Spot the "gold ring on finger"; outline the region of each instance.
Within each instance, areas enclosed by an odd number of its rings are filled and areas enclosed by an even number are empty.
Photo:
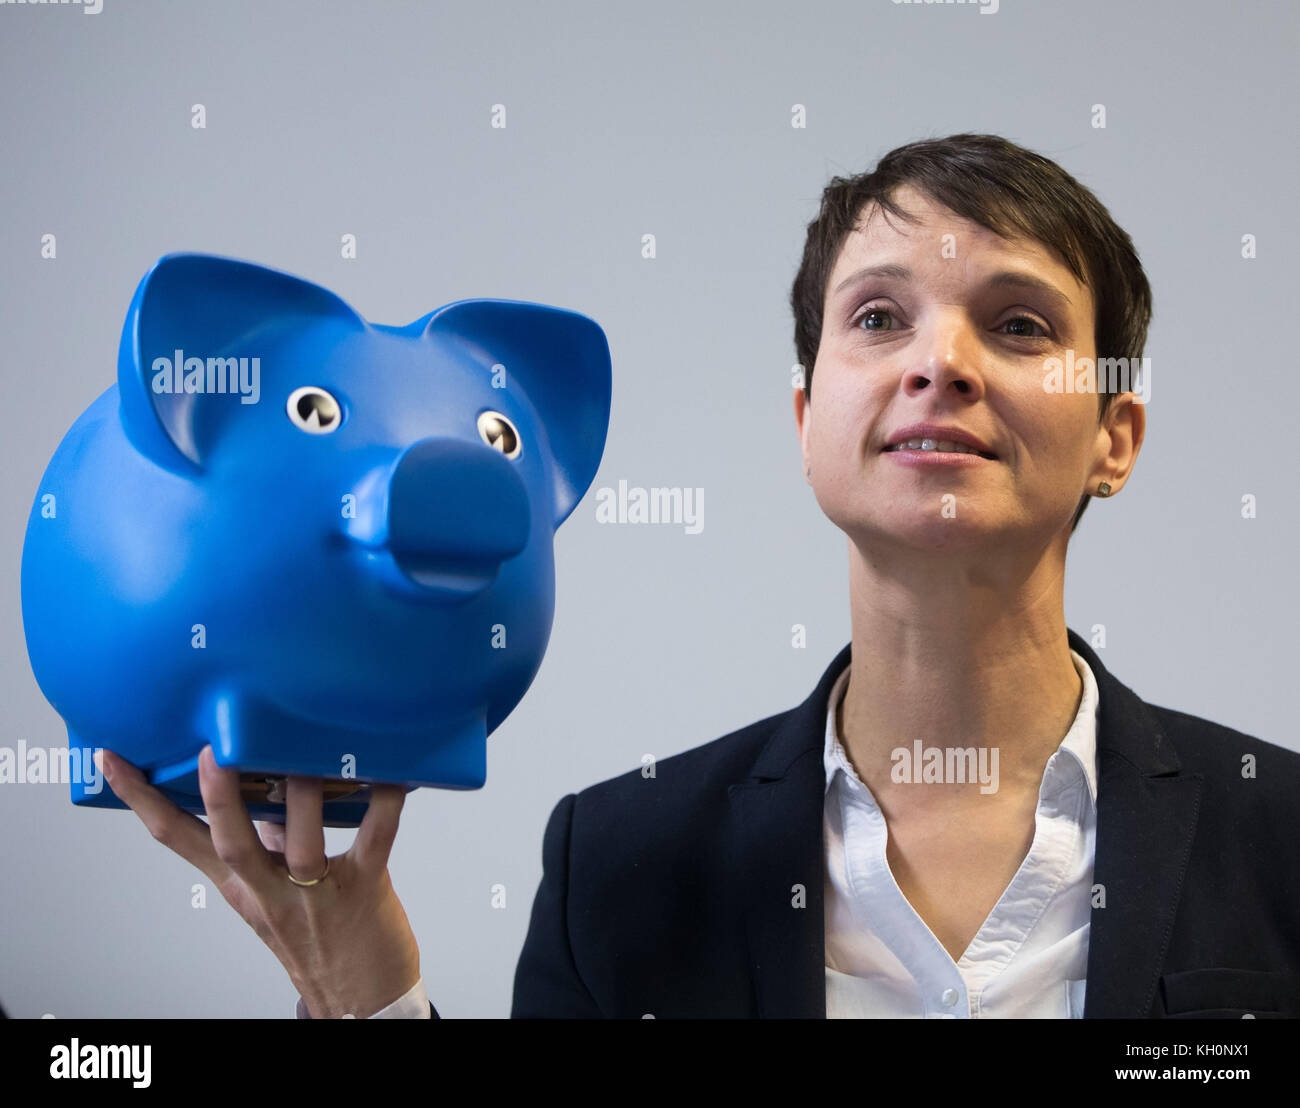
[[[289,880],[296,885],[303,887],[308,887],[317,885],[322,882],[329,873],[330,861],[327,856],[324,871],[318,878],[310,880],[302,880],[295,878],[291,872],[286,868],[286,874]]]

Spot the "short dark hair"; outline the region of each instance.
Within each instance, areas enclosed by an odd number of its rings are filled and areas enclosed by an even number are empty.
[[[887,153],[871,171],[849,177],[834,176],[823,190],[818,217],[808,224],[803,256],[790,293],[797,358],[804,369],[804,393],[810,402],[813,370],[820,341],[827,284],[845,242],[870,202],[904,221],[917,222],[892,199],[900,186],[910,185],[965,218],[1003,236],[1023,235],[1056,251],[1078,280],[1091,290],[1095,304],[1094,335],[1097,358],[1142,357],[1152,310],[1152,293],[1132,240],[1091,191],[1051,160],[997,135],[967,133],[909,143]],[[1099,385],[1099,424],[1115,395]],[[1070,527],[1073,533],[1091,497],[1085,492]]]

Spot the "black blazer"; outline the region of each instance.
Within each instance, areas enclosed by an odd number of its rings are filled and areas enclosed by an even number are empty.
[[[823,882],[824,735],[829,689],[851,657],[845,645],[802,705],[657,763],[653,779],[638,769],[560,799],[544,833],[542,875],[514,982],[512,1018],[825,1017]],[[1104,886],[1105,905],[1092,908],[1084,1017],[1296,1017],[1300,1008],[1300,755],[1201,718],[1146,703],[1110,674],[1078,634],[1068,630],[1069,643],[1091,666],[1099,690],[1097,832],[1093,882]],[[1247,754],[1254,760],[1254,776],[1242,775]]]

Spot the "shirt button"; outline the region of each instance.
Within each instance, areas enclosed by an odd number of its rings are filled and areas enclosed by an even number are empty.
[[[948,988],[941,994],[941,1002],[946,1007],[952,1007],[957,1003],[959,996],[958,992],[954,989]]]

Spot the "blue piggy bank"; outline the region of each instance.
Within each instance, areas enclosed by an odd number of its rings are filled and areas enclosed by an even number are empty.
[[[587,316],[547,305],[495,299],[460,299],[402,328],[368,323],[335,294],[295,276],[233,259],[186,253],[165,256],[144,276],[129,307],[120,347],[117,380],[74,422],[45,471],[26,530],[20,581],[28,655],[41,690],[67,724],[70,763],[106,746],[143,769],[152,784],[189,812],[202,813],[197,754],[211,742],[218,765],[240,769],[242,795],[253,818],[283,821],[283,775],[324,777],[326,825],[358,826],[374,783],[470,789],[486,781],[486,738],[520,701],[540,667],[554,611],[553,534],[589,488],[602,456],[610,411],[611,367],[605,333]],[[125,808],[101,780],[97,789],[73,779],[74,804]]]

